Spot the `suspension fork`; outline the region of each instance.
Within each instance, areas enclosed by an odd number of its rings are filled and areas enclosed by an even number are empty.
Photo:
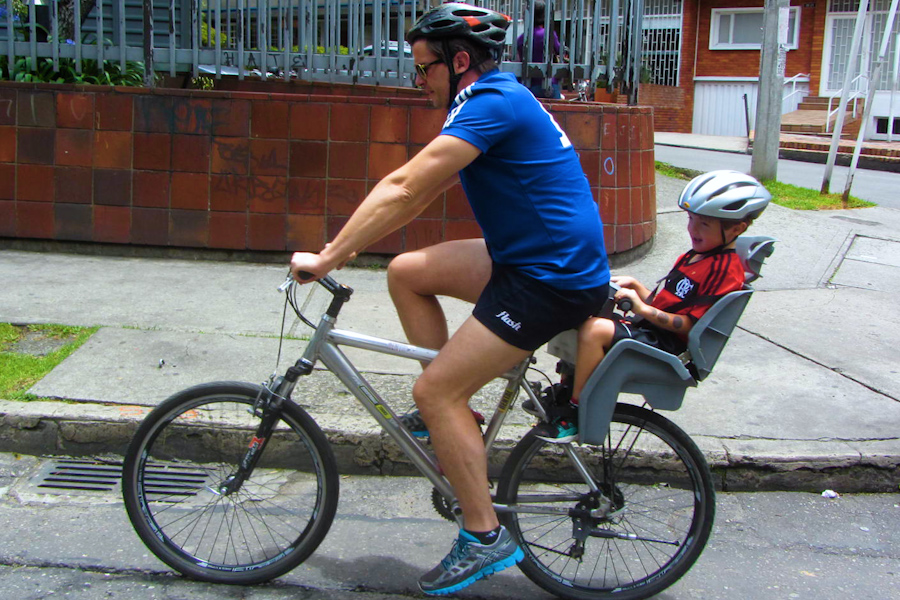
[[[239,462],[238,469],[221,482],[217,489],[220,494],[227,496],[238,492],[245,481],[250,477],[258,463],[276,425],[282,415],[282,406],[285,398],[272,391],[268,386],[264,386],[260,392],[251,411],[256,416],[262,417],[260,423],[253,435],[243,456]]]

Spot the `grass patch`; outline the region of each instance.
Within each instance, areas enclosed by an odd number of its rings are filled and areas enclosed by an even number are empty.
[[[820,194],[818,190],[802,187],[773,180],[761,182],[772,195],[774,203],[787,208],[798,210],[831,210],[847,208],[861,208],[878,206],[874,203],[866,201],[853,196],[849,197],[848,206],[844,207],[842,203],[842,194]],[[687,181],[701,174],[701,171],[678,167],[658,161],[655,163],[657,173],[669,177]]]
[[[773,202],[784,207],[799,210],[831,210],[847,208],[861,208],[877,206],[875,204],[853,196],[849,197],[847,207],[843,206],[842,199],[842,194],[831,193],[823,195],[817,190],[770,180],[762,183],[773,196]]]
[[[655,164],[656,172],[662,175],[672,178],[687,181],[703,173],[702,172],[690,169],[679,167],[662,162],[656,160]]]
[[[81,346],[99,327],[78,327],[52,324],[40,325],[17,326],[0,322],[0,398],[11,400],[28,401],[38,399],[25,391],[33,385]],[[70,340],[58,349],[43,356],[11,352],[10,348],[28,335],[37,335],[45,338]]]

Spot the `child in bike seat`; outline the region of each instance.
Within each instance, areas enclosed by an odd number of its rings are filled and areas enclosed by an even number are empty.
[[[691,239],[692,248],[678,258],[670,272],[651,290],[631,276],[613,277],[612,281],[621,288],[615,295],[616,304],[628,299],[634,316],[607,318],[591,317],[579,328],[576,368],[569,395],[565,382],[552,388],[548,394],[556,406],[550,415],[556,417],[537,426],[535,432],[538,438],[557,443],[570,442],[577,437],[577,408],[579,396],[588,379],[613,344],[622,339],[634,339],[673,354],[679,354],[686,349],[688,331],[716,301],[727,293],[742,289],[745,281],[744,269],[734,249],[736,240],[763,211],[772,197],[756,179],[740,172],[721,170],[700,175],[689,182],[681,194],[677,205],[688,213],[687,229]]]

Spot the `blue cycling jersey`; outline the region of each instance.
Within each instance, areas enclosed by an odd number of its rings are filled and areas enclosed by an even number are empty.
[[[460,172],[462,185],[483,233],[493,261],[514,266],[530,276],[562,289],[587,289],[607,284],[610,278],[599,212],[576,153],[566,135],[547,111],[513,75],[494,70],[484,74],[474,83],[458,94],[452,105],[440,135],[453,135],[477,147],[482,154]]]

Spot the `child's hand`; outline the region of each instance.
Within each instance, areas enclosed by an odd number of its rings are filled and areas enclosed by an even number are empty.
[[[623,287],[615,294],[614,298],[617,305],[620,305],[624,300],[631,304],[627,310],[639,315],[645,304],[641,298],[635,290]]]
[[[640,284],[636,279],[630,276],[616,276],[611,278],[611,281],[617,285],[622,288],[635,289]]]

